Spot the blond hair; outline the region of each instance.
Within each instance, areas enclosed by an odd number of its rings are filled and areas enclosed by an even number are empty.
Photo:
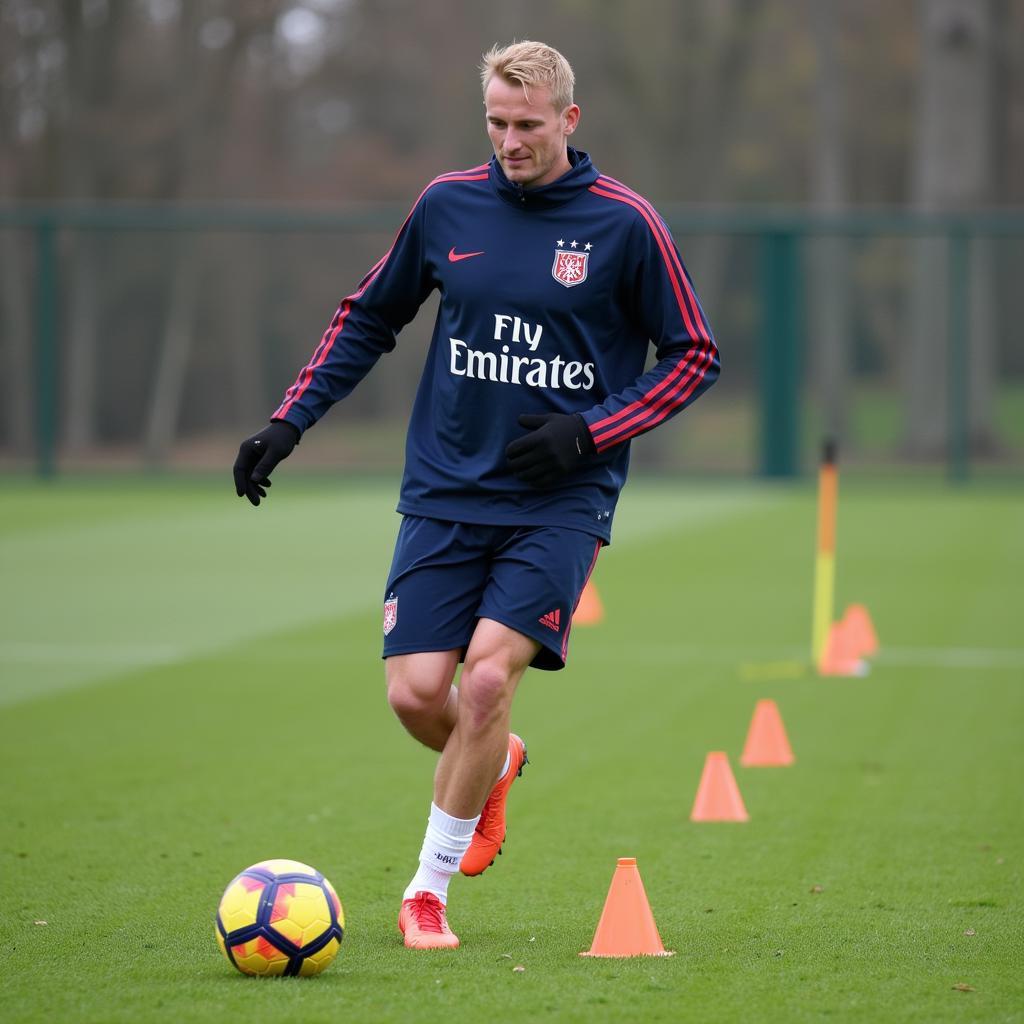
[[[527,40],[500,47],[496,44],[484,55],[480,68],[482,85],[484,92],[493,77],[498,76],[509,82],[522,85],[528,102],[530,102],[529,90],[531,86],[546,87],[550,89],[552,104],[560,112],[573,103],[574,72],[566,59],[559,51],[543,43]]]

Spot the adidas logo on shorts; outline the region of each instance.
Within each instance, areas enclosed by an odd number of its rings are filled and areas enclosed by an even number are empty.
[[[538,621],[543,625],[556,632],[560,632],[560,610],[556,608],[540,617]]]

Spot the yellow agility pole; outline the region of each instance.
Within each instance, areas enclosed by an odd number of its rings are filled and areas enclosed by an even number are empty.
[[[813,664],[818,667],[824,656],[834,613],[835,559],[835,544],[838,480],[835,441],[825,441],[822,463],[819,472],[819,489],[817,547],[813,606],[812,651]]]

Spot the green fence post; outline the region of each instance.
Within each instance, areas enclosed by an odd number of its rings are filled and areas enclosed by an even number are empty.
[[[771,231],[762,237],[762,326],[760,352],[760,472],[765,477],[794,477],[799,471],[798,447],[800,368],[801,297],[798,241],[793,231]]]
[[[58,305],[57,283],[56,229],[53,220],[47,217],[39,222],[36,232],[35,332],[36,448],[38,474],[42,477],[52,477],[56,469],[57,347],[56,336],[57,330],[56,313]]]
[[[955,227],[949,234],[949,264],[948,391],[948,471],[951,481],[964,482],[969,475],[969,434],[968,411],[970,377],[969,312],[969,262],[968,237],[965,230]]]

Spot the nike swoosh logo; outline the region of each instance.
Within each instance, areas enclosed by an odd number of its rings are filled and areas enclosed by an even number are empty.
[[[473,257],[485,254],[484,251],[474,252],[459,254],[456,253],[453,246],[448,255],[449,262],[456,262]]]

